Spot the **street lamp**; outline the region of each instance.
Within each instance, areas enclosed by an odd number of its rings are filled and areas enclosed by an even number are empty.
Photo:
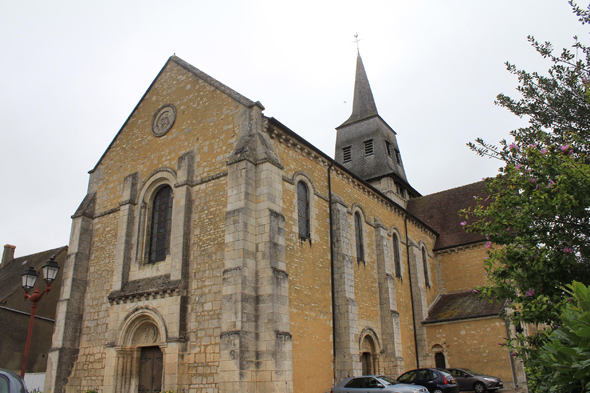
[[[55,280],[60,269],[58,265],[55,261],[55,257],[51,256],[49,261],[42,267],[42,271],[44,280],[47,284],[43,292],[39,293],[38,286],[32,295],[27,294],[35,285],[38,275],[37,271],[31,266],[22,275],[22,286],[25,293],[24,298],[25,300],[29,299],[32,303],[31,308],[31,313],[25,349],[23,362],[21,370],[21,378],[24,378],[25,375],[32,332],[33,324],[38,302],[40,301],[44,294],[50,292],[51,285]]]

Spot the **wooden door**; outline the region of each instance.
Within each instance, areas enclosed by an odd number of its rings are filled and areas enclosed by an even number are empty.
[[[158,393],[162,391],[163,354],[159,347],[143,347],[141,350],[139,376],[138,393]]]
[[[372,375],[373,373],[372,360],[372,356],[371,354],[367,352],[363,352],[361,356],[362,374],[363,375]]]
[[[443,353],[436,353],[435,356],[435,362],[436,368],[441,368],[445,369],[446,367],[445,357]]]

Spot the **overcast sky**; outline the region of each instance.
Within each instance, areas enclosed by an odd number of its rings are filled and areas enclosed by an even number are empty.
[[[529,71],[546,71],[549,66],[530,46],[525,38],[530,34],[543,41],[550,41],[559,49],[572,46],[574,34],[587,43],[588,29],[580,24],[565,0],[511,0],[477,1],[470,0],[312,1],[146,1],[32,1],[0,0],[0,171],[3,182],[0,194],[0,245],[15,244],[17,257],[68,244],[72,215],[87,192],[88,175],[169,56],[175,54],[250,99],[264,103],[266,116],[274,117],[333,158],[336,129],[351,114],[356,54],[354,35],[358,31],[360,50],[380,115],[395,130],[410,184],[424,195],[467,184],[495,174],[500,163],[478,157],[464,145],[480,136],[493,143],[509,136],[509,131],[523,124],[517,117],[493,104],[497,93],[516,95],[517,79],[506,71],[504,62],[508,60]]]

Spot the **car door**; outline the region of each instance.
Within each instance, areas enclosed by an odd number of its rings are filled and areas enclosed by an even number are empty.
[[[384,388],[384,385],[374,377],[367,377],[365,383],[365,392],[369,393],[382,392]]]
[[[398,378],[398,381],[403,382],[401,383],[411,384],[415,383],[417,372],[416,370],[412,370],[402,375]]]
[[[452,370],[449,370],[455,379],[457,383],[459,386],[460,390],[470,390],[465,378],[466,374],[464,371],[456,369]]]
[[[436,380],[439,376],[431,370],[423,369],[418,371],[416,379],[414,383],[419,385],[425,386],[429,391],[433,391],[436,386]]]
[[[356,378],[352,380],[348,383],[344,389],[344,393],[366,393],[383,392],[383,386],[378,380],[373,377],[362,377],[360,378]]]

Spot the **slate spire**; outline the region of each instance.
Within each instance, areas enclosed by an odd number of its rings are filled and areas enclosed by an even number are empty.
[[[349,170],[363,180],[374,186],[390,198],[405,207],[409,199],[420,195],[407,181],[399,147],[397,142],[396,133],[379,115],[363,63],[359,53],[357,57],[353,107],[352,114],[343,124],[336,128],[337,132],[336,140],[335,161]]]
[[[378,114],[374,99],[362,60],[359,51],[357,58],[355,82],[353,108],[352,113],[348,120],[341,125],[349,124],[355,122],[374,116]]]

